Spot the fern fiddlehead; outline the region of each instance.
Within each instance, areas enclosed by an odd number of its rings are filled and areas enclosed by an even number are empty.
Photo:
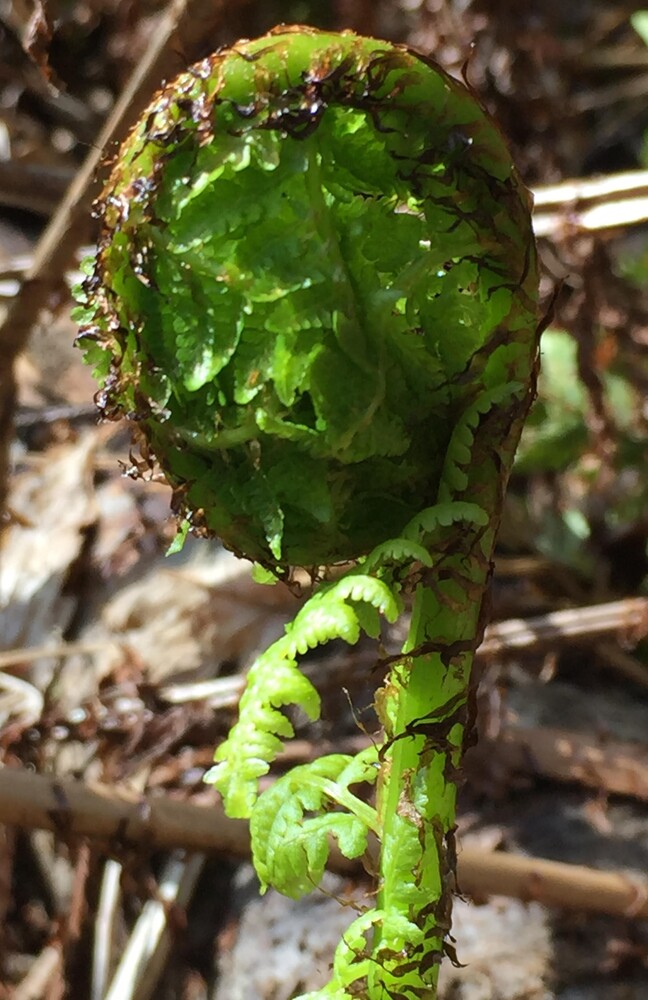
[[[466,90],[423,56],[379,40],[286,27],[203,60],[158,94],[122,148],[98,207],[102,227],[98,250],[80,294],[81,344],[100,381],[99,403],[107,416],[127,415],[136,423],[144,459],[154,454],[174,489],[174,507],[192,530],[221,536],[227,545],[276,573],[356,559],[356,564],[334,582],[322,582],[280,640],[256,661],[250,672],[238,722],[217,754],[212,775],[232,815],[250,815],[255,861],[262,881],[297,896],[316,884],[326,862],[330,832],[348,857],[362,855],[371,829],[382,842],[377,907],[357,919],[338,947],[330,984],[311,998],[432,998],[450,924],[456,782],[465,727],[467,693],[503,492],[532,389],[536,349],[536,271],[528,202],[498,131]],[[282,707],[299,703],[312,719],[319,713],[318,693],[298,669],[298,657],[331,637],[353,642],[399,616],[413,565],[416,582],[409,639],[375,700],[385,734],[384,746],[352,758],[337,754],[292,771],[258,799],[257,784],[292,729]],[[376,784],[376,808],[366,805],[350,788],[360,782]]]

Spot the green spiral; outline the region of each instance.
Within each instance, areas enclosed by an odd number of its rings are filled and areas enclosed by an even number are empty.
[[[303,27],[278,29],[263,38],[226,48],[189,69],[157,94],[123,145],[97,206],[101,229],[99,247],[80,296],[81,345],[102,386],[97,400],[106,416],[134,420],[144,458],[155,457],[174,489],[173,506],[195,531],[220,536],[230,548],[275,570],[293,564],[311,566],[356,558],[399,532],[421,509],[434,503],[452,430],[478,392],[510,381],[518,333],[534,325],[536,280],[528,202],[498,130],[467,90],[431,61],[405,47],[347,33],[329,34]]]

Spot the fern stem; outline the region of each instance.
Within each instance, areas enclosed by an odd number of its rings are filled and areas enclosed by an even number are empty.
[[[403,914],[412,924],[410,941],[404,940],[400,949],[379,930],[374,945],[375,963],[367,992],[370,1000],[386,995],[380,988],[399,987],[403,996],[427,996],[435,988],[446,937],[450,929],[451,893],[453,888],[456,782],[464,733],[467,700],[473,651],[459,654],[448,662],[440,652],[405,658],[393,668],[384,688],[384,700],[392,704],[382,712],[387,736],[387,747],[378,790],[378,805],[381,834],[381,886],[376,906],[386,914],[384,927],[389,929],[389,914]],[[469,603],[455,616],[455,640],[448,635],[448,649],[454,641],[472,640],[477,630],[479,606]],[[428,621],[415,618],[407,643],[408,647],[425,644]],[[429,595],[420,589],[415,600],[425,603]]]
[[[448,489],[449,475],[442,482],[439,495],[475,503],[487,516],[487,523],[453,524],[426,539],[426,545],[436,560],[416,590],[411,625],[401,660],[394,665],[376,702],[385,730],[384,763],[378,779],[378,820],[381,833],[380,886],[376,907],[385,915],[373,934],[371,970],[367,979],[366,1000],[384,1000],[388,997],[434,1000],[441,958],[454,952],[447,940],[451,925],[452,894],[455,888],[455,849],[454,836],[457,784],[467,721],[472,663],[481,636],[482,612],[492,566],[491,560],[504,492],[521,423],[530,398],[530,389],[503,406],[493,406],[479,421],[473,440],[463,488],[459,492]],[[532,354],[520,352],[517,361],[532,369]]]

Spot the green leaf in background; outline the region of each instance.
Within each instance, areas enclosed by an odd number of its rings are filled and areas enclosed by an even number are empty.
[[[634,12],[630,17],[630,22],[633,28],[640,37],[644,43],[648,46],[648,10],[640,10]]]

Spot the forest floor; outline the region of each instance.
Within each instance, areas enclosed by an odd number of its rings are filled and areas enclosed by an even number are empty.
[[[648,339],[648,29],[639,5],[621,0],[512,4],[489,0],[188,0],[165,7],[146,0],[0,2],[0,454],[6,444],[8,509],[0,552],[0,1000],[147,1000],[287,1000],[326,981],[334,944],[372,887],[354,868],[328,872],[322,890],[299,902],[257,892],[244,825],[228,822],[202,777],[235,715],[245,670],[295,613],[297,598],[285,588],[254,584],[249,567],[214,543],[190,538],[181,554],[164,557],[175,530],[166,485],[129,476],[129,436],[122,424],[97,424],[92,378],[74,345],[70,289],[96,236],[90,206],[103,174],[100,163],[162,81],[220,45],[259,34],[279,22],[302,22],[408,42],[469,82],[508,137],[522,176],[535,195],[544,303],[560,290],[543,349],[545,372],[507,501],[493,583],[492,620],[479,655],[479,743],[468,753],[459,814],[459,887],[453,931],[462,968],[442,967],[441,1000],[644,1000],[648,995]],[[322,722],[301,726],[278,763],[281,769],[329,750],[363,746],[371,729],[374,649],[370,642],[306,657],[303,666],[323,695]],[[7,368],[15,356],[16,395],[12,400]]]

